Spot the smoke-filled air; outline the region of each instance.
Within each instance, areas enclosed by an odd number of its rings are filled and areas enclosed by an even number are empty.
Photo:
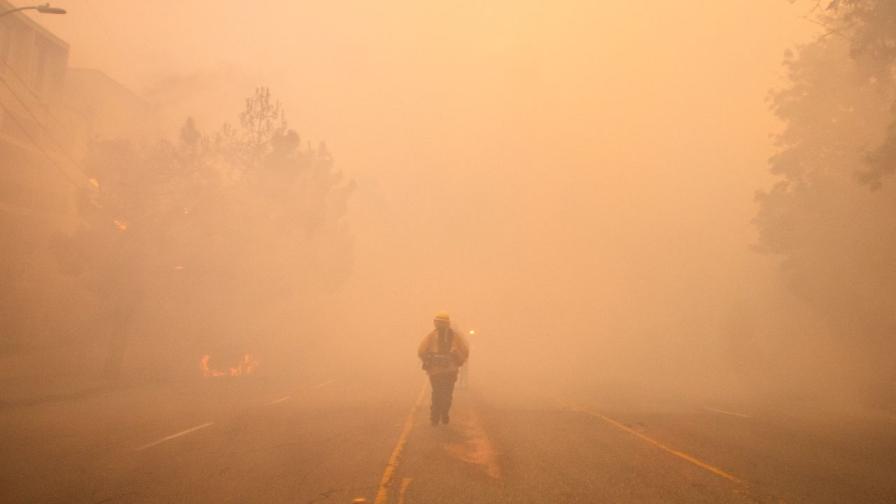
[[[316,503],[320,504],[677,503],[896,503],[896,3],[891,0],[543,1],[69,0],[0,0],[0,501],[11,503]]]

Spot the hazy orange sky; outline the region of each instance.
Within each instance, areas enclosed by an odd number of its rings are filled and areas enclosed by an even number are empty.
[[[40,21],[71,43],[71,65],[99,68],[139,93],[159,95],[159,82],[208,82],[209,90],[180,98],[178,113],[193,113],[206,129],[235,116],[254,85],[265,84],[284,102],[291,122],[306,139],[328,141],[341,168],[360,182],[350,222],[357,236],[356,273],[347,294],[361,311],[373,313],[389,327],[417,314],[414,324],[426,324],[432,310],[444,307],[465,314],[468,320],[528,319],[534,327],[564,327],[647,303],[666,304],[670,314],[702,287],[721,290],[749,272],[739,267],[752,260],[754,192],[768,183],[766,164],[775,125],[765,102],[769,89],[782,83],[782,54],[817,31],[804,19],[809,3],[782,0],[609,2],[567,1],[418,2],[176,1],[61,0],[52,3],[70,10],[67,16],[40,16]]]

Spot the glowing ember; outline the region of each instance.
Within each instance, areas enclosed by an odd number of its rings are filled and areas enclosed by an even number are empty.
[[[217,370],[209,367],[210,355],[203,355],[200,360],[200,369],[204,377],[237,376],[250,375],[254,373],[258,365],[258,361],[254,359],[251,354],[244,354],[238,363],[235,367],[231,367],[226,371]]]

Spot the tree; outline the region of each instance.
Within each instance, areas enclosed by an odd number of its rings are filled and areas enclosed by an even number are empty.
[[[858,75],[868,79],[868,83],[882,91],[882,97],[889,101],[890,122],[884,139],[877,148],[870,151],[866,159],[867,167],[858,173],[860,181],[876,190],[882,187],[883,179],[896,171],[896,100],[893,96],[893,89],[896,84],[896,3],[885,0],[835,0],[830,2],[816,21],[828,29],[821,39],[829,37],[841,38],[840,42],[848,47]]]
[[[759,194],[759,212],[755,220],[760,232],[760,246],[764,251],[783,258],[783,271],[794,290],[822,316],[837,335],[872,365],[892,366],[879,357],[896,344],[896,305],[892,296],[896,288],[896,191],[885,177],[893,173],[896,87],[896,3],[881,0],[833,1],[819,17],[827,32],[785,59],[790,85],[771,94],[772,110],[786,125],[777,138],[777,151],[770,160],[770,167],[778,182],[769,190]]]
[[[58,256],[68,272],[79,275],[108,309],[105,317],[110,333],[106,372],[113,377],[120,373],[136,314],[148,325],[176,332],[175,320],[200,319],[222,331],[235,324],[277,320],[289,314],[282,307],[299,303],[316,289],[336,286],[346,277],[351,261],[351,244],[344,218],[353,183],[344,181],[325,146],[302,148],[298,134],[289,129],[280,105],[272,102],[268,89],[259,87],[240,115],[240,129],[224,125],[213,135],[204,135],[189,118],[175,143],[163,141],[148,147],[138,147],[126,142],[104,142],[93,145],[84,170],[95,182],[95,190],[83,193],[80,213],[84,223],[74,235],[58,240]]]

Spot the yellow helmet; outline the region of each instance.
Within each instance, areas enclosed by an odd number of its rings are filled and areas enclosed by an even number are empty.
[[[440,311],[435,315],[434,319],[435,321],[439,321],[450,322],[450,318],[448,312],[444,311]]]

